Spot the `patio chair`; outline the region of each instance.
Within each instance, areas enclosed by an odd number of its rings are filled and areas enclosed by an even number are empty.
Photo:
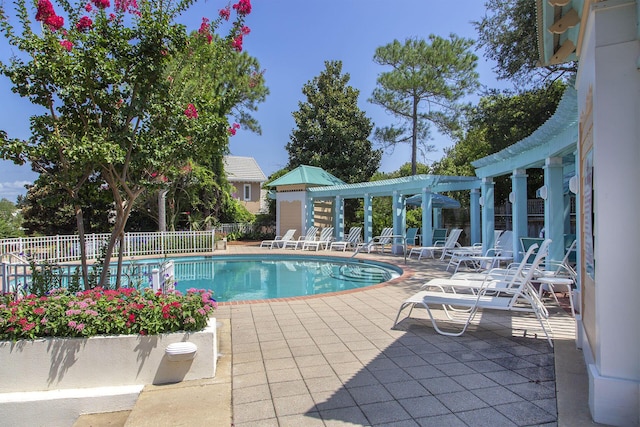
[[[445,284],[449,280],[458,284],[463,283],[468,287],[478,287],[487,280],[495,280],[508,281],[512,279],[514,275],[519,275],[526,274],[533,263],[519,262],[521,263],[511,263],[505,268],[496,267],[482,272],[469,272],[455,273],[448,279],[435,279],[430,283],[436,283],[435,280],[439,280],[441,285]],[[528,257],[533,256],[535,261],[539,249],[544,251],[548,251],[548,246],[551,242],[551,239],[546,239],[540,247],[532,245],[525,255]],[[541,266],[534,273],[534,277],[538,277],[541,273]]]
[[[548,261],[545,266],[545,270],[539,270],[532,281],[539,284],[538,294],[541,299],[544,291],[548,291],[559,306],[559,302],[556,294],[557,290],[562,290],[568,294],[572,316],[575,316],[575,309],[573,299],[573,287],[577,280],[577,273],[570,264],[571,255],[575,252],[576,240],[574,240],[567,250],[563,259],[561,262]]]
[[[408,228],[405,235],[405,241],[407,245],[410,245],[415,246],[417,237],[418,236],[419,228]]]
[[[441,241],[445,241],[447,237],[448,233],[448,229],[444,228],[434,228],[432,232],[432,242]]]
[[[284,248],[291,247],[295,250],[299,247],[303,247],[304,241],[311,241],[315,240],[318,228],[314,226],[310,226],[307,232],[304,236],[299,236],[298,240],[290,240],[284,243]]]
[[[508,230],[501,233],[495,242],[495,246],[487,250],[483,255],[478,253],[459,251],[453,250],[449,252],[451,258],[447,267],[447,272],[450,266],[455,265],[454,275],[457,272],[461,264],[465,264],[466,266],[478,271],[497,267],[500,263],[504,262],[508,263],[513,261],[513,232]]]
[[[445,254],[447,250],[460,246],[457,242],[462,231],[462,229],[452,229],[449,235],[445,241],[435,241],[432,246],[425,246],[415,247],[411,249],[409,253],[409,258],[413,254],[418,254],[418,260],[420,260],[423,256],[428,255],[432,257],[430,258],[435,258],[435,251],[442,251],[442,255],[440,259],[444,259]]]
[[[288,241],[292,240],[295,233],[297,229],[289,229],[285,234],[281,236],[277,236],[272,240],[265,240],[261,242],[260,247],[268,247],[272,250],[274,246],[280,249]]]
[[[319,237],[317,240],[307,241],[304,242],[302,248],[304,250],[309,249],[314,247],[317,252],[320,248],[327,249],[333,238],[334,227],[327,227],[322,229]]]
[[[484,280],[480,286],[469,286],[468,281],[445,280],[449,288],[459,288],[460,292],[446,291],[439,283],[444,279],[434,279],[425,285],[439,290],[422,290],[405,300],[401,305],[394,323],[394,327],[398,324],[398,320],[402,311],[406,308],[411,308],[407,316],[410,317],[414,307],[421,306],[426,309],[434,328],[439,334],[449,336],[462,336],[477,314],[478,310],[495,310],[517,312],[530,312],[534,313],[551,347],[553,343],[550,335],[551,327],[548,321],[548,312],[530,283],[535,271],[547,254],[549,239],[544,248],[540,248],[533,263],[523,276],[527,263],[520,263],[519,271],[509,281],[499,280]],[[441,306],[445,314],[450,321],[463,324],[462,329],[457,331],[444,331],[438,325],[432,311],[432,306]]]
[[[523,253],[527,252],[528,248],[532,245],[535,244],[539,245],[545,240],[542,238],[520,237],[520,241],[522,252]],[[530,259],[523,259],[527,262],[532,262],[532,261],[535,256],[535,254],[529,258],[532,258]]]
[[[391,245],[392,241],[393,229],[392,227],[384,228],[379,236],[375,236],[371,241],[358,245],[359,250],[367,250],[370,254],[370,251],[379,247],[381,252],[384,253],[385,245]]]
[[[337,250],[341,250],[344,252],[347,248],[351,248],[355,249],[360,242],[361,238],[362,227],[355,226],[357,227],[351,227],[347,235],[344,240],[340,241],[332,241],[330,245],[330,250],[336,249]]]

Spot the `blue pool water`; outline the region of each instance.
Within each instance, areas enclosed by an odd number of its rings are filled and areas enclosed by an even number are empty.
[[[188,257],[171,258],[175,265],[176,288],[182,292],[192,288],[213,290],[215,299],[221,302],[268,299],[310,295],[360,288],[387,281],[400,276],[402,270],[392,265],[368,261],[332,257],[296,256],[251,255],[245,256]]]

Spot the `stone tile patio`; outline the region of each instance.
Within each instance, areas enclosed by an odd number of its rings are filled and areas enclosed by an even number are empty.
[[[554,354],[534,316],[524,313],[481,312],[462,337],[445,337],[436,333],[423,310],[414,310],[412,318],[402,320],[396,328],[392,327],[400,303],[430,278],[449,276],[441,262],[434,260],[409,260],[405,265],[402,256],[358,254],[358,258],[369,258],[400,265],[406,272],[401,279],[387,285],[320,297],[220,306],[215,317],[230,319],[232,348],[220,351],[232,353],[232,409],[234,426],[343,426],[347,425],[380,426],[555,426],[558,418],[554,364]],[[551,306],[554,340],[574,340],[574,321],[565,311]],[[224,253],[277,253],[286,251],[233,245]],[[349,253],[323,251],[321,255],[350,256]]]

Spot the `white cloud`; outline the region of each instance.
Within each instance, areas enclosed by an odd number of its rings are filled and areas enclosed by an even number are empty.
[[[22,195],[26,194],[25,185],[32,184],[34,183],[30,181],[15,181],[11,182],[0,182],[0,199],[5,198],[15,203],[18,195]]]

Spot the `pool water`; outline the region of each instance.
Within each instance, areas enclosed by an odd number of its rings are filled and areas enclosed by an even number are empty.
[[[222,302],[279,298],[320,294],[364,287],[387,281],[400,276],[402,270],[392,265],[368,261],[330,257],[292,256],[281,257],[252,255],[254,256],[230,256],[174,258],[176,289],[185,292],[191,288],[213,290],[215,300]]]

